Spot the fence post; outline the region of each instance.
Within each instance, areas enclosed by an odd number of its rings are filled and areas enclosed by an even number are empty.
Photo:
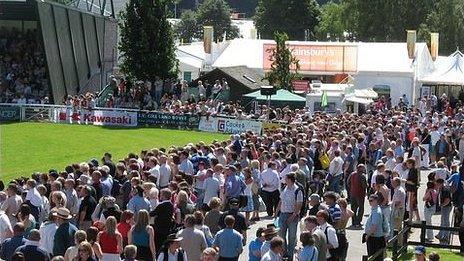
[[[362,261],[368,261],[368,256],[367,255],[363,255],[362,257]]]
[[[398,239],[399,241],[398,230],[396,229],[394,229],[393,236],[394,240],[393,241],[392,257],[393,261],[396,261],[398,256]]]
[[[426,221],[421,221],[420,241],[422,245],[423,244],[425,243],[426,233]]]

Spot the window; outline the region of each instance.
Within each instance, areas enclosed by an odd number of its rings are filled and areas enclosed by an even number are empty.
[[[183,73],[183,80],[188,81],[186,82],[191,82],[192,78],[192,72],[186,72],[188,71],[184,72]]]

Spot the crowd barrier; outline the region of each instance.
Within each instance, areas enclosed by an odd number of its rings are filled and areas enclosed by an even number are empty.
[[[0,123],[10,122],[39,121],[66,124],[77,124],[120,127],[161,127],[176,128],[197,129],[201,131],[233,134],[240,133],[250,130],[256,133],[280,128],[283,124],[282,122],[274,122],[246,119],[238,119],[233,117],[222,115],[205,117],[193,114],[176,114],[158,111],[150,111],[133,109],[111,108],[77,109],[71,106],[55,105],[31,104],[12,104],[0,103]]]

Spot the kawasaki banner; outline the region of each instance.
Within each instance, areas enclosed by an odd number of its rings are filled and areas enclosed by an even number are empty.
[[[137,112],[125,111],[98,110],[82,110],[76,111],[70,108],[55,108],[54,121],[58,123],[81,124],[95,125],[106,126],[115,126],[128,127],[137,126]]]
[[[0,122],[7,122],[20,121],[20,107],[14,106],[0,106]]]
[[[138,111],[138,126],[154,126],[185,127],[197,128],[199,120],[199,118],[197,115],[185,114],[178,115],[178,114],[167,113],[152,111]]]

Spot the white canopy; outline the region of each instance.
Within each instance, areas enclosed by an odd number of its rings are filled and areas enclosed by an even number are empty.
[[[348,95],[350,96],[345,96],[345,101],[348,101],[356,103],[365,104],[365,105],[369,104],[373,102],[373,100],[368,98],[358,97],[354,95]]]
[[[435,71],[431,74],[421,79],[421,83],[432,84],[457,85],[464,85],[464,55],[459,51],[457,51],[451,55],[439,63],[438,63]]]

